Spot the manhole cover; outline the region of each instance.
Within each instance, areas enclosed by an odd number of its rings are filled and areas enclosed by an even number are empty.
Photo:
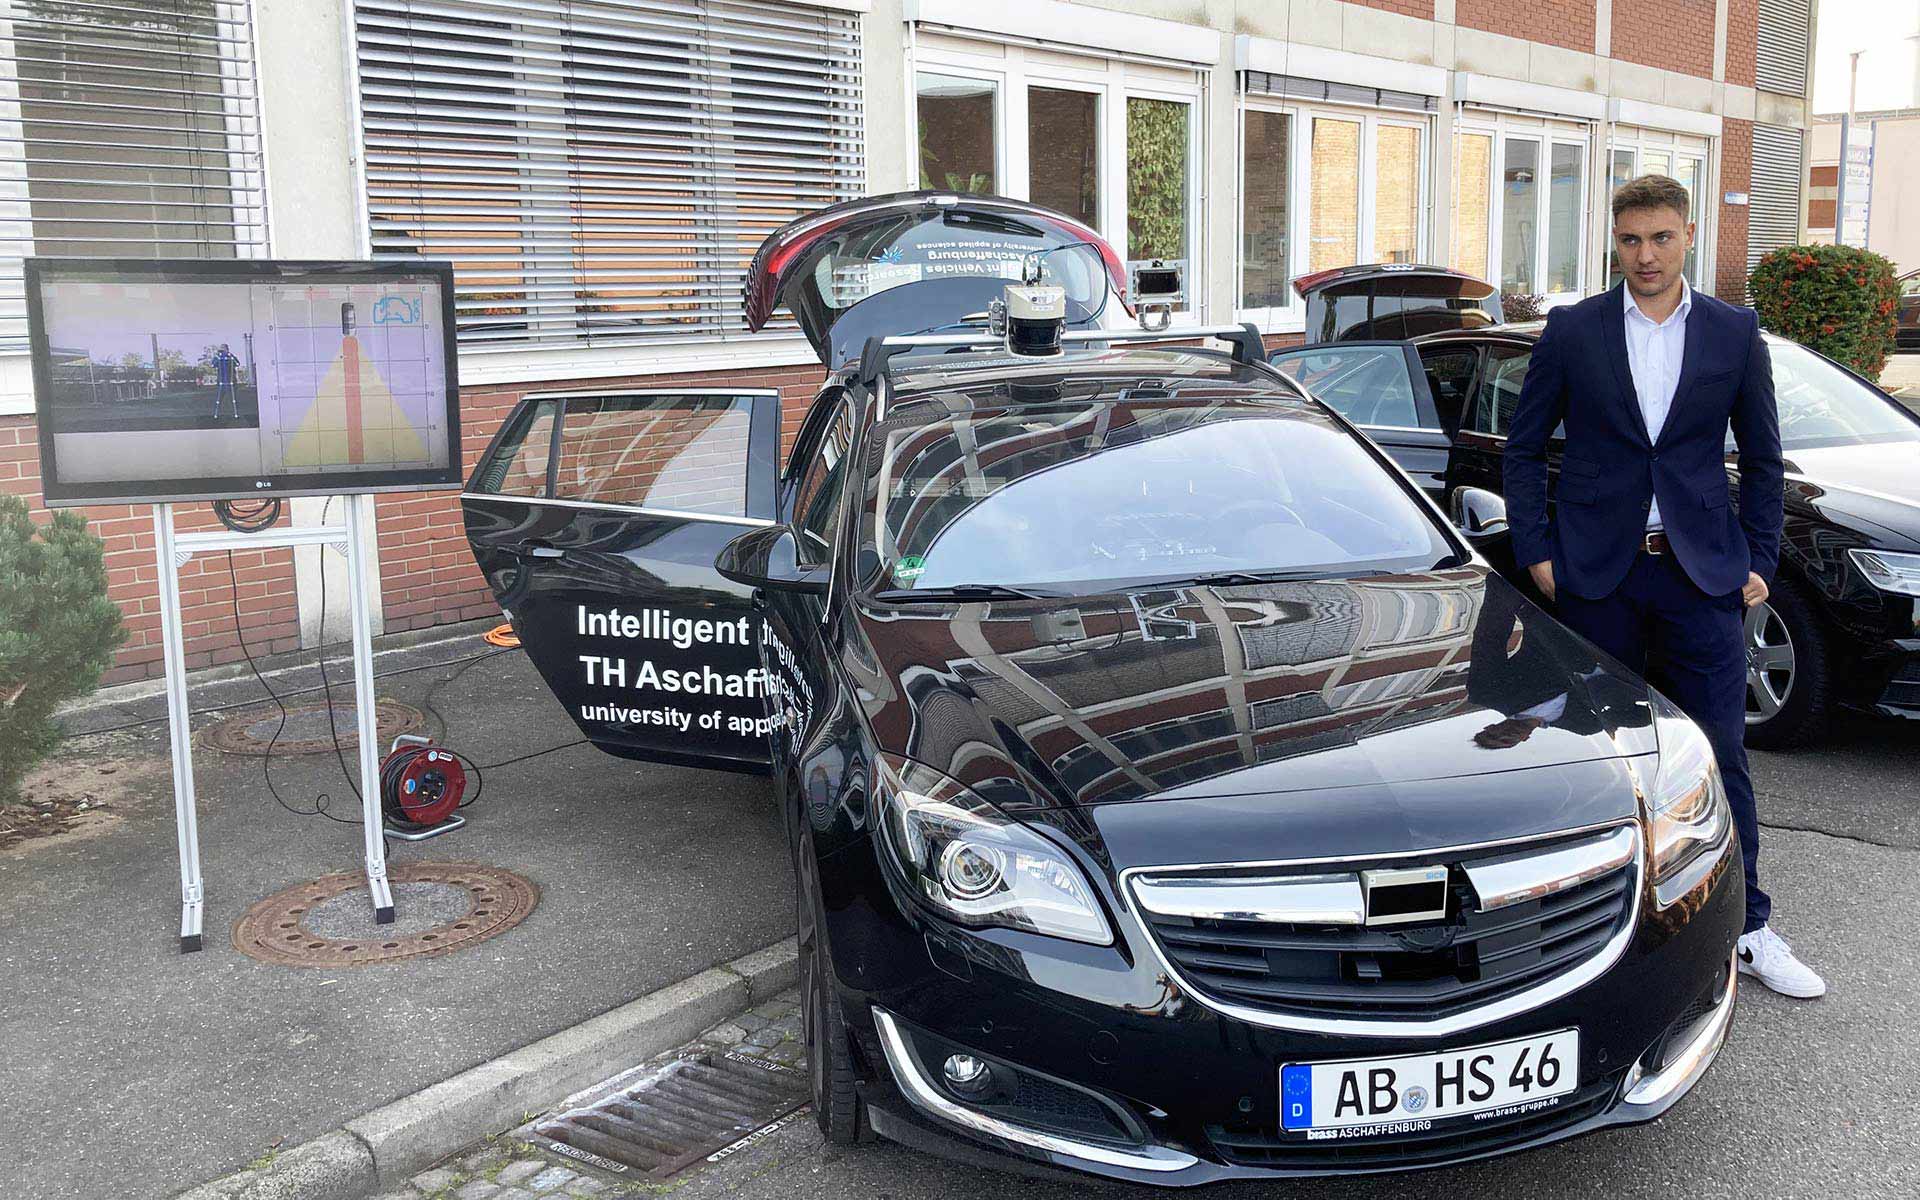
[[[616,1178],[664,1180],[701,1159],[716,1158],[777,1131],[809,1098],[807,1077],[801,1069],[733,1051],[703,1053],[669,1063],[636,1085],[617,1087],[596,1099],[522,1127],[515,1135],[563,1158],[593,1166]]]
[[[331,704],[331,722],[326,702],[288,706],[284,726],[278,709],[252,710],[228,718],[203,730],[200,736],[204,745],[229,753],[260,756],[269,753],[294,755],[332,751],[336,729],[341,749],[357,748],[357,715],[352,699],[342,699]],[[395,737],[425,728],[425,716],[418,710],[388,698],[376,701],[376,739],[383,752]]]
[[[343,871],[269,896],[250,907],[233,928],[234,948],[255,959],[285,965],[319,967],[353,966],[446,954],[499,934],[523,921],[538,902],[538,888],[530,880],[501,868],[471,863],[418,861],[389,867],[395,902],[395,923],[376,926],[363,874]]]

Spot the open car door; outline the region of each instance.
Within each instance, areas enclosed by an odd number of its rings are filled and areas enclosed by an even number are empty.
[[[734,536],[775,521],[780,406],[776,391],[679,389],[570,392],[529,396],[520,402],[478,464],[461,501],[474,557],[543,679],[586,736],[603,750],[628,758],[745,771],[766,771],[769,759],[765,678],[760,659],[761,624],[748,588],[720,577],[713,564],[719,552]]]

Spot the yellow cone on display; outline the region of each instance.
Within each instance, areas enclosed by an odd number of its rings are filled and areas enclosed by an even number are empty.
[[[357,336],[349,335],[342,340],[341,350],[317,387],[312,405],[294,433],[286,441],[283,460],[288,466],[309,467],[371,463],[423,462],[429,454],[420,433],[395,400],[372,360],[362,354]]]

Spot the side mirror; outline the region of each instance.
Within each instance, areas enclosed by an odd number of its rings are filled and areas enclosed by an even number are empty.
[[[828,583],[828,569],[824,566],[802,567],[799,562],[797,539],[792,529],[783,524],[745,532],[724,546],[714,562],[717,572],[733,582],[759,588],[825,594]]]
[[[1454,492],[1450,501],[1450,514],[1453,524],[1470,541],[1477,545],[1508,533],[1509,527],[1506,505],[1502,497],[1487,490],[1463,486]]]

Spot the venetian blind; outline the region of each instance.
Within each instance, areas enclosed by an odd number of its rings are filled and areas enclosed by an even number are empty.
[[[745,337],[741,286],[752,254],[766,234],[797,215],[863,192],[860,30],[857,14],[766,0],[354,0],[369,234],[375,258],[428,255],[455,263],[459,341],[469,350],[642,342],[679,337]]]
[[[256,256],[266,244],[266,211],[248,7],[214,0],[13,0],[0,8],[0,349],[24,350],[27,338],[21,260],[28,256],[236,258]]]
[[[1758,0],[1758,19],[1755,84],[1761,89],[1801,96],[1806,94],[1808,56],[1812,0]]]
[[[1752,171],[1750,188],[1747,267],[1749,276],[1761,257],[1771,250],[1799,242],[1803,135],[1799,128],[1755,124],[1752,131]]]

